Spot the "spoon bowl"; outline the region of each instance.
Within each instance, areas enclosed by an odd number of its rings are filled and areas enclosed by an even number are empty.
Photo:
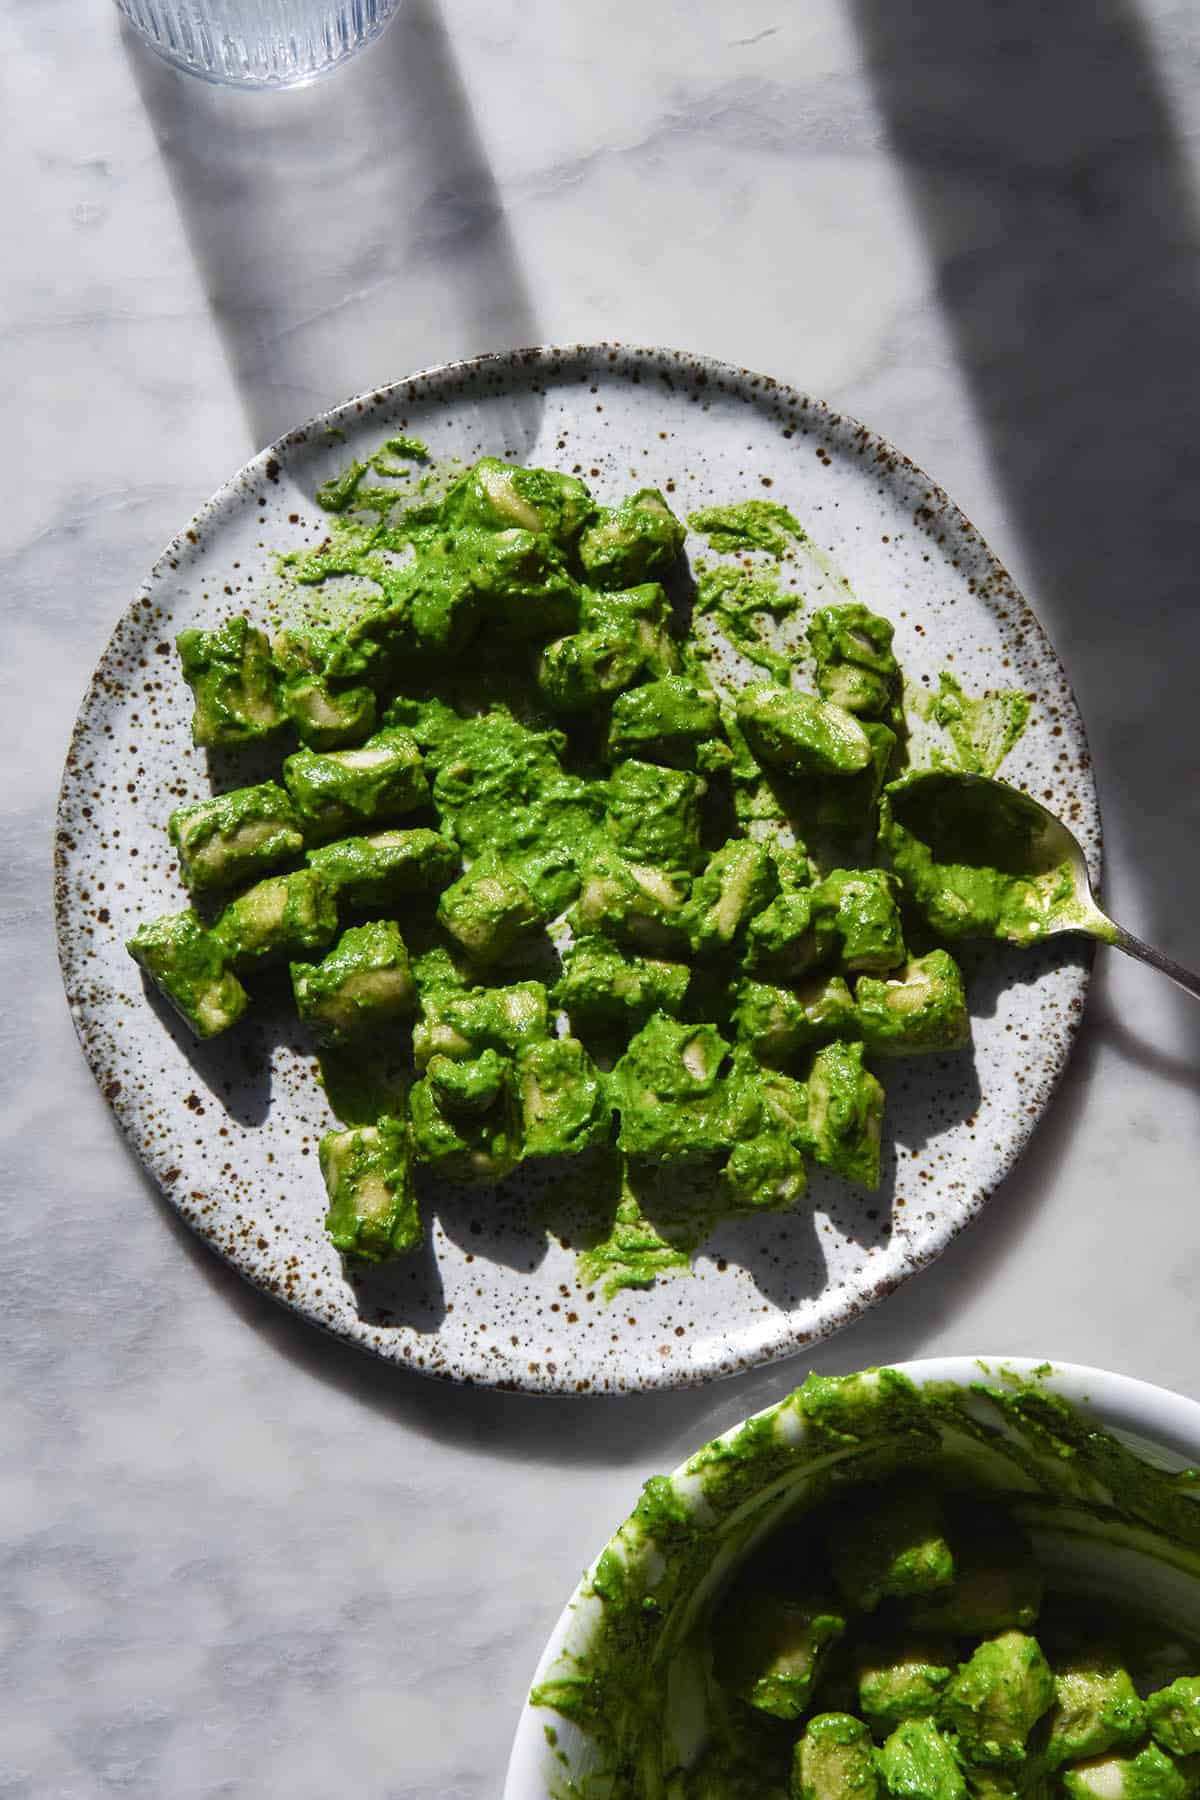
[[[1080,933],[1109,944],[1155,967],[1195,997],[1200,997],[1200,975],[1170,959],[1112,920],[1097,901],[1082,847],[1063,821],[1027,793],[982,775],[937,769],[912,773],[889,785],[882,798],[880,838],[917,902],[936,930],[948,937],[990,936],[1023,946],[1068,933]]]

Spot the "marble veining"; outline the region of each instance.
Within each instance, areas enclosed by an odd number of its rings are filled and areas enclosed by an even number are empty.
[[[732,0],[594,9],[407,0],[381,43],[331,81],[288,96],[221,95],[165,70],[123,39],[115,9],[63,0],[6,0],[6,205],[0,220],[0,380],[5,399],[2,901],[5,1358],[0,1495],[0,1795],[252,1797],[482,1800],[497,1793],[523,1686],[562,1601],[650,1472],[789,1387],[803,1360],[709,1389],[590,1404],[453,1390],[362,1359],[269,1307],[175,1225],[125,1150],[74,1042],[55,963],[49,906],[51,817],[70,724],[101,646],[159,548],[222,480],[271,437],[351,392],[455,356],[522,343],[610,338],[677,345],[768,371],[871,423],[943,482],[1012,571],[1064,656],[1088,726],[1107,833],[1106,895],[1116,915],[1185,960],[1197,960],[1195,437],[1200,420],[1199,21],[1179,0],[1107,0],[1054,22],[1031,0],[1005,8],[1003,32],[952,0],[937,0],[902,34],[884,0]],[[1078,1053],[1054,1107],[995,1203],[935,1268],[811,1357],[823,1370],[940,1351],[1012,1349],[1105,1365],[1194,1392],[1200,1013],[1148,972],[1101,956]]]

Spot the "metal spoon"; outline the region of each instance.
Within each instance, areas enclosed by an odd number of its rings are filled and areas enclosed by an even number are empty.
[[[1092,887],[1084,852],[1077,839],[1060,819],[1023,791],[982,776],[938,770],[910,774],[894,786],[908,794],[927,785],[945,794],[947,790],[967,792],[985,808],[991,794],[1010,820],[1017,816],[1028,828],[1029,874],[1066,867],[1073,892],[1069,902],[1055,906],[1040,936],[1044,938],[1078,932],[1109,944],[1159,970],[1187,992],[1200,999],[1200,975],[1182,966],[1112,920],[1100,907]]]

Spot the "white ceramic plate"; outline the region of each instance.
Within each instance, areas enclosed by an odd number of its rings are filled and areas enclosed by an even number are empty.
[[[1003,772],[1072,822],[1098,874],[1099,819],[1083,727],[1065,673],[1032,613],[969,522],[917,467],[865,428],[763,377],[677,352],[598,346],[518,352],[447,366],[352,401],[286,437],[235,475],[163,554],[116,629],[83,703],[66,765],[58,819],[56,906],[64,984],[86,1056],[137,1155],[187,1222],[251,1281],[321,1326],[386,1358],[453,1379],[547,1392],[624,1391],[699,1382],[794,1352],[838,1328],[935,1257],[980,1210],[1025,1144],[1063,1069],[1083,1010],[1088,952],[1061,943],[1029,953],[987,950],[973,979],[974,1055],[898,1061],[889,1074],[884,1189],[868,1197],[818,1173],[795,1214],[723,1224],[696,1260],[694,1272],[608,1302],[577,1282],[573,1255],[539,1230],[521,1181],[437,1206],[426,1251],[351,1284],[322,1230],[324,1200],[315,1147],[331,1118],[306,1045],[280,1018],[251,1019],[233,1035],[199,1047],[149,1001],[123,943],[141,918],[186,904],[164,828],[173,807],[210,792],[204,756],[189,744],[190,701],[171,644],[180,628],[263,611],[274,580],[274,552],[314,544],[325,532],[314,491],[346,462],[401,429],[425,438],[438,459],[493,453],[580,472],[604,501],[645,483],[664,487],[678,511],[759,495],[789,504],[821,551],[803,581],[814,604],[852,593],[896,622],[896,649],[908,677],[919,683],[950,667],[971,691],[1014,685],[1034,695],[1033,721]]]

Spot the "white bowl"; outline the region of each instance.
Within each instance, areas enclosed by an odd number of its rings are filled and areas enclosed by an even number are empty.
[[[669,1479],[671,1501],[713,1533],[704,1546],[704,1567],[691,1569],[675,1595],[660,1583],[672,1559],[642,1528],[627,1520],[600,1554],[615,1553],[633,1574],[651,1577],[665,1596],[659,1643],[677,1642],[732,1569],[802,1496],[807,1483],[834,1463],[868,1456],[863,1446],[830,1450],[828,1440],[818,1445],[790,1397],[728,1431],[681,1466]],[[1078,1469],[1089,1457],[1048,1459],[1035,1470],[1015,1459],[1034,1442],[1006,1429],[982,1444],[950,1428],[942,1430],[940,1454],[968,1455],[980,1485],[1025,1486],[1034,1516],[1025,1518],[1039,1559],[1054,1568],[1056,1585],[1120,1597],[1192,1639],[1200,1619],[1200,1519],[1187,1550],[1146,1526],[1103,1525],[1070,1501],[1099,1496],[1091,1471],[1081,1490]],[[1065,1400],[1152,1469],[1172,1471],[1200,1464],[1200,1402],[1122,1375],[1077,1365],[1000,1357],[956,1357],[894,1365],[920,1390],[945,1384],[963,1392],[981,1387],[1035,1389]],[[503,1800],[549,1800],[566,1792],[604,1793],[596,1744],[554,1708],[526,1704],[515,1735]],[[591,1588],[599,1556],[562,1613],[539,1662],[532,1688],[561,1677],[596,1640],[605,1609]],[[679,1658],[671,1679],[670,1727],[664,1707],[664,1736],[671,1731],[671,1761],[703,1742],[703,1711],[698,1684],[688,1705],[689,1686],[701,1675]],[[729,1445],[750,1425],[772,1445],[757,1480],[749,1465],[722,1458],[721,1447]],[[999,1416],[982,1394],[970,1415],[994,1424]],[[1052,1509],[1037,1509],[1038,1491],[1054,1498]]]

